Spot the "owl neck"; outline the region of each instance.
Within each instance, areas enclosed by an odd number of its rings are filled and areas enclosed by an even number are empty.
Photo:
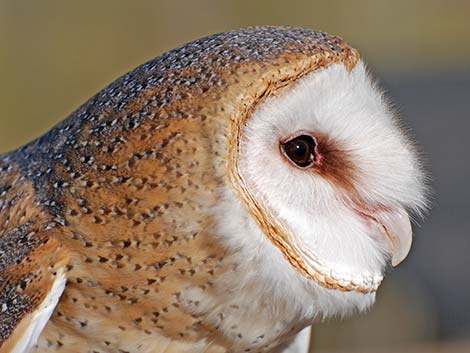
[[[199,225],[199,231],[166,233],[162,231],[133,238],[118,238],[119,232],[115,230],[114,237],[109,243],[99,243],[88,237],[86,232],[69,229],[63,237],[71,251],[71,260],[67,286],[63,296],[51,320],[42,335],[38,351],[49,352],[59,348],[64,352],[76,352],[78,347],[85,351],[182,352],[261,351],[274,349],[289,340],[309,322],[299,311],[292,310],[292,305],[269,290],[265,283],[257,278],[255,264],[251,264],[237,251],[224,244],[210,216],[194,223]]]

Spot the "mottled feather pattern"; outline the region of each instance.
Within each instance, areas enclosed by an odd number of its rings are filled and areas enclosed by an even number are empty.
[[[230,332],[221,331],[224,314],[212,315],[198,310],[198,298],[190,299],[182,292],[197,287],[205,297],[218,297],[222,289],[215,285],[215,278],[235,271],[238,265],[231,252],[215,237],[212,210],[219,197],[219,190],[229,184],[227,147],[235,137],[234,124],[269,93],[268,87],[279,88],[310,71],[333,62],[342,62],[349,68],[357,62],[357,53],[340,39],[323,33],[303,29],[272,27],[255,27],[215,35],[190,43],[154,59],[123,76],[92,98],[42,137],[0,158],[0,218],[2,226],[0,236],[0,305],[7,305],[8,310],[1,310],[0,343],[8,344],[15,328],[48,293],[57,267],[66,268],[67,287],[39,342],[38,352],[89,352],[118,352],[153,351],[158,347],[167,352],[193,351],[204,339],[213,342],[206,352],[223,352],[225,347],[237,347],[246,351],[268,351],[290,336],[289,332],[264,334],[248,339],[240,327],[233,327]]]

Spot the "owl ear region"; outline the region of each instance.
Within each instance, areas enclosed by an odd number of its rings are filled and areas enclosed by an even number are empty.
[[[391,262],[393,267],[398,266],[407,256],[411,248],[412,242],[412,228],[408,214],[402,208],[397,210],[380,211],[374,214],[373,218],[377,221],[381,228],[382,232],[390,243],[392,258]]]

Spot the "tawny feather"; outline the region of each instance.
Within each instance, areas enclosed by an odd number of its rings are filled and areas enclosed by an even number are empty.
[[[36,352],[279,352],[286,349],[297,333],[317,318],[367,307],[373,302],[375,287],[371,285],[346,283],[309,266],[287,223],[279,220],[275,209],[256,188],[242,161],[246,129],[256,111],[268,101],[289,93],[294,84],[324,68],[339,66],[347,73],[355,69],[359,59],[358,53],[339,38],[311,30],[277,27],[255,27],[219,34],[198,40],[162,55],[123,76],[95,96],[42,137],[0,158],[0,219],[2,223],[0,249],[6,260],[0,259],[0,304],[20,298],[0,314],[0,351],[5,352],[16,344],[30,315],[37,315],[43,301],[53,289],[57,272],[65,268],[67,284],[51,318],[37,343]],[[320,174],[343,187],[354,182],[344,170],[348,164],[345,155],[329,137],[318,135],[328,159]],[[280,268],[277,275],[268,268]]]

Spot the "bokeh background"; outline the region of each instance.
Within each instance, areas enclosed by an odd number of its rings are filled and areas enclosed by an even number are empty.
[[[312,343],[312,352],[470,352],[470,140],[470,1],[404,0],[387,1],[383,0],[357,1],[340,0],[320,1],[231,0],[179,1],[106,1],[0,0],[0,152],[15,148],[46,131],[100,89],[125,72],[163,52],[202,36],[239,27],[260,24],[287,25],[315,28],[342,36],[359,49],[386,89],[393,97],[397,107],[423,147],[432,177],[434,193],[432,210],[423,224],[416,228],[415,244],[408,260],[391,274],[379,291],[376,306],[367,314],[342,321],[325,323],[315,328]]]

